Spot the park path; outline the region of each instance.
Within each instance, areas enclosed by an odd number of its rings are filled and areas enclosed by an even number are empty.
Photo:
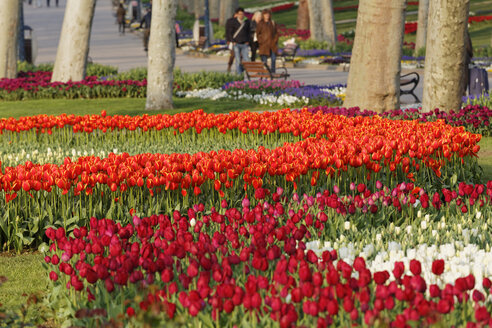
[[[145,67],[147,63],[147,58],[143,48],[142,40],[139,33],[127,33],[123,36],[119,35],[118,30],[109,0],[98,0],[96,7],[91,37],[89,56],[93,62],[108,65],[117,66],[120,71],[125,71],[137,67]],[[51,7],[46,8],[46,1],[42,0],[43,7],[39,8],[25,4],[25,24],[33,28],[38,42],[38,46],[36,63],[54,62],[62,25],[66,0],[60,0],[60,7],[54,7],[55,0],[51,0]],[[307,84],[316,84],[327,85],[347,82],[348,72],[328,70],[324,66],[318,68],[290,68],[289,72],[292,79],[296,79]],[[176,57],[176,66],[185,72],[212,71],[226,72],[226,59],[218,57],[204,58],[188,56],[179,52]],[[417,96],[422,99],[423,70],[419,70],[421,79],[416,91]],[[402,104],[414,103],[413,97],[405,95],[401,98]]]

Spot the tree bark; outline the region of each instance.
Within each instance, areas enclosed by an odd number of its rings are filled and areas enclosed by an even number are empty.
[[[337,37],[336,30],[335,19],[332,0],[321,0],[322,4],[321,5],[322,13],[321,17],[322,17],[324,40],[328,41],[329,47],[335,46]]]
[[[19,7],[20,3],[19,0],[1,0],[0,3],[0,78],[15,78],[17,73],[17,50],[18,42],[17,38],[19,19]]]
[[[308,0],[309,16],[310,30],[311,34],[311,38],[318,41],[327,41],[330,47],[334,46],[336,41],[336,32],[334,14],[333,9],[332,0]]]
[[[297,14],[296,30],[297,29],[302,30],[306,30],[310,28],[310,22],[309,9],[308,0],[300,0],[299,3]]]
[[[195,19],[197,19],[201,16],[203,16],[204,12],[204,1],[202,0],[194,0],[194,4],[193,2],[194,7],[193,12],[195,16]]]
[[[380,112],[399,108],[401,60],[404,31],[404,13],[406,5],[406,0],[361,0],[359,3],[354,44],[351,60],[344,107],[357,107],[364,109],[374,110]]]
[[[320,41],[324,39],[324,32],[323,28],[322,15],[321,0],[308,0],[309,15],[310,21],[309,19],[310,31],[310,38],[316,40]]]
[[[466,51],[465,36],[467,26],[470,0],[455,1],[449,0],[432,0],[429,6],[429,20],[426,48],[426,53],[424,77],[423,111],[430,111],[436,108],[447,111],[460,109],[462,94],[464,86],[467,82],[464,78],[465,74]]]
[[[173,103],[172,96],[173,92],[173,72],[175,60],[175,36],[174,27],[176,14],[177,0],[154,0],[152,10],[151,32],[149,41],[147,91],[146,110],[150,110],[173,109]]]
[[[235,11],[239,6],[239,4],[238,0],[223,0],[221,1],[220,2],[220,10],[219,25],[224,26],[227,20],[232,17]]]
[[[73,81],[80,81],[85,78],[92,23],[96,2],[96,0],[67,0],[64,19],[59,43],[53,72],[52,81],[58,81],[62,82]]]
[[[210,14],[210,19],[218,19],[220,15],[220,0],[210,0],[210,10],[209,8]]]
[[[418,53],[418,51],[426,46],[426,40],[428,20],[429,4],[429,0],[420,0],[418,10],[418,20],[416,40],[415,47],[415,52]]]

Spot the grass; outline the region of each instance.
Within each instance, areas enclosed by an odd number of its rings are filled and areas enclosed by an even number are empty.
[[[131,115],[154,114],[164,113],[173,114],[180,112],[189,112],[198,109],[202,109],[207,112],[212,113],[224,113],[232,111],[255,110],[259,110],[269,108],[253,102],[241,100],[242,101],[230,100],[214,100],[191,98],[174,98],[175,109],[170,110],[150,111],[145,111],[145,99],[133,98],[107,98],[102,99],[77,99],[73,100],[61,99],[12,101],[4,102],[0,102],[0,117],[11,117],[18,118],[24,116],[30,116],[42,114],[58,115],[63,113],[79,115],[98,114],[105,109],[109,115]]]
[[[2,309],[21,317],[28,322],[33,320],[33,318],[38,318],[42,315],[39,305],[35,304],[27,306],[30,302],[28,301],[31,294],[42,296],[47,290],[47,277],[42,267],[43,257],[41,254],[37,253],[25,253],[20,255],[8,253],[0,254],[0,276],[5,276],[7,280],[0,288],[0,302],[2,305]]]

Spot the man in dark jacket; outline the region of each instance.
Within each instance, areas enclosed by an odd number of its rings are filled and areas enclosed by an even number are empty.
[[[243,8],[238,8],[235,13],[236,18],[232,19],[227,22],[229,26],[226,26],[226,40],[231,40],[234,47],[234,50],[236,62],[236,71],[239,75],[243,73],[243,68],[241,64],[242,61],[249,61],[249,50],[250,28],[249,21],[245,17]]]

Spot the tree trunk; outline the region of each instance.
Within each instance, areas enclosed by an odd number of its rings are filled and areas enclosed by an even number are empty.
[[[17,73],[17,38],[19,19],[19,7],[20,3],[19,0],[0,0],[0,78],[15,78]]]
[[[423,111],[430,111],[436,108],[447,111],[460,109],[462,94],[466,82],[464,78],[465,74],[466,51],[465,36],[468,20],[468,16],[470,0],[455,1],[449,0],[432,0],[429,6],[428,32],[427,36],[424,78]]]
[[[300,0],[299,3],[297,14],[297,16],[296,29],[303,30],[308,30],[310,27],[310,22],[309,9],[308,0]]]
[[[374,110],[380,112],[399,108],[401,59],[404,30],[404,13],[406,5],[406,0],[361,0],[359,3],[354,44],[351,60],[344,106],[349,107],[358,106],[362,109]]]
[[[426,39],[428,20],[429,4],[429,0],[420,0],[418,10],[418,20],[416,40],[415,47],[415,53],[418,53],[418,51],[426,46]]]
[[[239,6],[239,4],[238,0],[223,0],[221,1],[220,2],[220,10],[219,25],[224,26],[227,20],[232,17],[235,11]]]
[[[311,37],[313,40],[322,41],[327,41],[330,48],[336,44],[336,32],[334,14],[333,9],[332,0],[308,0],[309,18]]]
[[[154,0],[152,10],[151,32],[149,41],[147,91],[146,110],[150,110],[173,109],[173,103],[172,96],[173,92],[173,72],[175,60],[175,33],[174,27],[176,14],[177,0]]]
[[[220,15],[220,0],[210,0],[210,19],[218,19]]]
[[[203,16],[204,12],[204,1],[202,0],[194,0],[193,4],[194,6],[193,12],[195,16],[195,19],[197,19],[201,16]]]
[[[84,79],[86,70],[92,23],[96,2],[96,0],[67,0],[64,19],[53,72],[52,81],[58,81],[62,82],[73,81],[80,81]]]
[[[328,43],[330,47],[334,47],[336,43],[337,36],[336,32],[335,19],[332,0],[321,0],[321,4],[322,14],[321,16],[323,25],[324,38]]]
[[[310,38],[316,40],[320,41],[324,39],[324,32],[323,28],[322,15],[321,0],[308,0],[309,16],[310,34]]]

